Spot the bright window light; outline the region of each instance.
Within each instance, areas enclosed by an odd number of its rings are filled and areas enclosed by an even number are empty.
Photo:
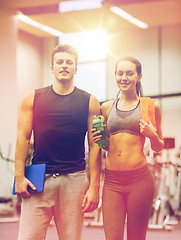
[[[69,44],[77,50],[78,54],[78,65],[77,72],[75,76],[75,85],[80,88],[92,94],[97,97],[99,101],[106,101],[106,92],[107,84],[106,86],[107,76],[107,34],[106,30],[102,29],[97,30],[77,32],[71,33],[64,33],[59,39],[59,43],[62,44],[64,43]]]
[[[63,33],[55,29],[42,24],[32,19],[21,13],[18,14],[18,19],[21,21],[26,23],[37,28],[41,30],[57,37],[60,37],[62,34]]]
[[[120,8],[115,6],[111,6],[113,7],[110,7],[110,10],[114,13],[130,22],[139,27],[144,29],[148,28],[148,24],[147,24],[136,18],[131,15]]]
[[[94,9],[101,8],[102,6],[102,0],[75,0],[73,1],[63,1],[59,3],[59,12],[64,12],[79,11],[83,10]]]
[[[100,30],[85,31],[81,32],[67,33],[62,35],[59,39],[60,43],[67,43],[73,46],[78,52],[79,58],[79,62],[95,61],[103,59],[106,59],[107,41],[107,34],[106,30],[102,29],[98,29]]]

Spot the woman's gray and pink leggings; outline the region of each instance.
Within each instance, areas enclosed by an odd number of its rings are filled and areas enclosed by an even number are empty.
[[[145,240],[146,236],[147,228],[148,224],[154,196],[154,178],[147,165],[139,169],[132,171],[113,171],[106,169],[105,172],[105,178],[103,190],[103,218],[106,240],[123,240],[124,232],[125,222],[127,222],[127,240]]]

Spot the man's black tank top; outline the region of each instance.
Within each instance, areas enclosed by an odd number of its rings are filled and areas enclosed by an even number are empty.
[[[34,145],[34,152],[32,162],[33,164],[42,163],[47,163],[46,173],[56,173],[65,174],[83,170],[85,169],[85,149],[84,145],[85,135],[87,131],[87,124],[89,109],[89,104],[90,94],[75,87],[72,93],[65,95],[60,95],[54,92],[52,85],[47,87],[35,90],[35,93],[33,109],[33,123]]]

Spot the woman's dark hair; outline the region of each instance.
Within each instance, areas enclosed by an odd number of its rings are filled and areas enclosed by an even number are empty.
[[[136,58],[132,57],[122,57],[124,58],[120,58],[117,62],[115,68],[115,75],[117,71],[117,66],[119,62],[124,61],[129,61],[135,64],[136,66],[136,70],[138,75],[140,75],[142,72],[142,68],[141,64]],[[142,87],[141,82],[137,82],[136,85],[136,89],[137,95],[142,97],[143,95],[143,91]]]

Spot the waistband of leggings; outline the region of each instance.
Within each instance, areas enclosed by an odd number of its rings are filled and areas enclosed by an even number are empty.
[[[146,176],[146,175],[151,172],[150,171],[148,166],[146,163],[146,165],[140,168],[133,170],[120,171],[105,169],[105,179],[116,179],[121,181],[122,180],[135,179],[139,179]]]

